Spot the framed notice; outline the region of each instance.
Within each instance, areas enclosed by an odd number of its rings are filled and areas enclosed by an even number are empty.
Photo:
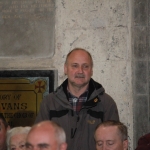
[[[0,112],[3,113],[4,117],[11,127],[20,126],[29,126],[33,125],[37,114],[39,110],[40,104],[45,95],[49,94],[49,93],[54,91],[54,90],[57,85],[57,71],[55,70],[11,70],[7,71],[0,71]]]

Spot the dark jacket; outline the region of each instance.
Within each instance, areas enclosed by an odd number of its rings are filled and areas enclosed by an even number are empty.
[[[43,120],[48,120],[48,119],[56,122],[63,127],[66,133],[67,140],[68,146],[68,150],[95,150],[94,132],[97,125],[106,120],[119,120],[119,117],[117,108],[116,104],[112,98],[107,94],[106,94],[102,85],[96,82],[92,79],[90,80],[89,87],[89,92],[87,101],[82,108],[79,113],[79,115],[76,115],[73,110],[71,105],[68,100],[67,92],[67,88],[68,80],[66,79],[56,90],[55,92],[51,93],[45,97],[41,104],[40,110],[35,122],[35,123],[39,122]]]

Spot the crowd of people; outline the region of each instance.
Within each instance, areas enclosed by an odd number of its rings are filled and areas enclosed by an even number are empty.
[[[4,134],[0,136],[0,139],[3,139],[3,141],[0,141],[0,150],[44,150],[68,150],[68,145],[66,141],[66,134],[63,128],[59,125],[53,121],[48,120],[46,121],[42,121],[36,124],[31,127],[15,127],[4,132]],[[118,121],[110,120],[112,121],[105,121],[99,124],[96,128],[93,134],[93,139],[94,137],[95,141],[96,150],[127,150],[128,148],[128,140],[127,127],[122,123]],[[2,125],[3,124],[7,122],[2,120],[0,117],[0,121],[2,121]]]
[[[0,118],[0,150],[35,150],[39,149],[46,150],[128,150],[128,138],[127,127],[123,123],[119,121],[119,116],[117,106],[115,102],[111,96],[106,93],[104,88],[101,84],[97,82],[92,79],[93,71],[93,60],[91,54],[87,50],[80,48],[76,48],[68,53],[64,66],[64,72],[67,77],[65,81],[53,92],[44,97],[41,104],[39,112],[35,121],[35,124],[31,127],[15,127],[11,129],[10,128],[1,113]]]

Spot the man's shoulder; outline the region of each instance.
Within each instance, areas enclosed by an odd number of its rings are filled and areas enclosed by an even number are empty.
[[[115,101],[109,94],[105,93],[104,94],[99,96],[101,103],[104,109],[109,109],[107,108],[111,109],[109,108],[113,109],[117,109],[117,106]]]
[[[114,101],[114,100],[110,95],[105,92],[101,95],[100,94],[100,98],[104,101]]]

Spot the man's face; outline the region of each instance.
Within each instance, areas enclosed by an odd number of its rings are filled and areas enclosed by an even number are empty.
[[[39,127],[41,128],[36,129],[38,128],[33,129],[31,132],[30,131],[27,137],[26,146],[26,150],[34,150],[38,149],[43,150],[59,150],[58,148],[59,146],[57,141],[55,137],[54,131],[55,130],[51,128],[51,130],[48,130],[50,129],[43,127],[44,128]]]
[[[121,135],[119,133],[118,128],[115,126],[103,127],[105,126],[100,126],[97,130],[95,134],[96,148],[98,150],[127,150],[128,144],[127,140],[123,141],[122,142]]]
[[[68,56],[67,62],[64,66],[64,71],[65,73],[68,77],[68,81],[70,86],[73,86],[82,87],[88,84],[91,77],[93,73],[92,66],[92,62],[90,57],[86,52],[81,50],[77,50],[77,51],[72,52],[69,57]]]
[[[0,120],[0,150],[4,149],[6,145],[6,134],[7,130],[4,125],[1,119]]]

